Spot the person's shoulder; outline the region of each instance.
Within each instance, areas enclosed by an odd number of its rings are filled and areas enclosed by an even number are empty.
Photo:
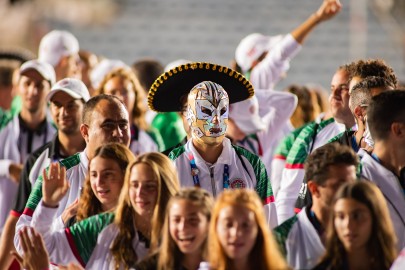
[[[0,125],[0,134],[4,134],[10,132],[10,130],[12,130],[17,123],[18,125],[18,115],[13,115],[15,116],[5,117],[2,119],[2,123]]]
[[[53,139],[52,141],[50,141],[46,143],[32,152],[30,156],[38,157],[39,156],[47,149],[50,149],[54,143]]]
[[[75,154],[64,159],[60,161],[60,164],[65,167],[66,167],[67,170],[72,168],[80,164],[80,153],[82,152],[79,152]]]
[[[255,154],[244,148],[244,147],[232,144],[232,147],[236,153],[240,156],[242,156],[246,158],[250,163],[257,163],[257,162],[261,163],[261,161],[259,157]]]
[[[297,215],[294,215],[294,216],[286,220],[282,223],[273,229],[273,233],[278,236],[281,237],[287,237],[292,228],[293,228],[294,224],[298,222],[298,218]]]
[[[185,154],[185,145],[181,145],[177,147],[172,150],[171,151],[168,155],[168,156],[171,160],[175,160],[180,157],[184,152]]]

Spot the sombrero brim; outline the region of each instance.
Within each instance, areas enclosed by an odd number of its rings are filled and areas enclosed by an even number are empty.
[[[154,82],[149,91],[148,96],[148,105],[150,109],[159,112],[168,112],[181,111],[182,106],[181,102],[181,98],[189,93],[192,88],[202,81],[211,81],[220,85],[224,88],[228,95],[230,103],[242,101],[251,97],[254,95],[254,89],[251,83],[241,74],[229,68],[220,65],[202,62],[190,63],[178,66],[164,73]]]

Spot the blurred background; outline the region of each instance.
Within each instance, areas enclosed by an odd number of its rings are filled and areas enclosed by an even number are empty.
[[[239,41],[249,33],[258,32],[268,35],[287,33],[303,21],[318,8],[322,0],[207,0],[201,1],[189,0],[8,0],[0,0],[0,47],[20,47],[27,48],[37,53],[39,41],[49,30],[60,29],[71,31],[78,39],[82,49],[91,51],[98,55],[122,60],[129,65],[143,57],[152,57],[165,64],[181,58],[196,61],[209,61],[224,65],[229,65]],[[292,83],[317,83],[328,89],[331,77],[339,65],[361,58],[381,58],[394,68],[399,79],[403,82],[405,77],[405,0],[342,0],[343,10],[337,17],[315,29],[305,44],[303,50],[292,62],[288,77],[278,84],[276,88],[281,89]]]

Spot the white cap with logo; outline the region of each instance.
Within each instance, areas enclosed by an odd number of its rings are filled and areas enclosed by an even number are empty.
[[[235,54],[235,59],[237,63],[241,68],[244,73],[251,69],[253,62],[259,58],[263,53],[269,51],[278,43],[283,39],[283,35],[271,36],[266,36],[259,33],[253,33],[243,38],[237,47]]]
[[[70,32],[66,31],[57,30],[53,30],[44,36],[41,40],[39,47],[39,60],[44,61],[50,64],[55,67],[59,62],[62,57],[79,53],[79,43],[77,39]]]
[[[82,99],[86,102],[90,99],[90,95],[88,90],[85,84],[80,80],[72,78],[64,78],[56,83],[52,88],[50,92],[47,94],[46,99],[49,102],[55,94],[61,91],[66,93],[75,99]]]
[[[31,60],[26,62],[21,65],[20,70],[20,74],[22,75],[29,70],[34,70],[38,72],[44,79],[50,82],[51,86],[55,83],[56,79],[56,77],[54,69],[51,65],[45,62],[35,59],[36,60]]]

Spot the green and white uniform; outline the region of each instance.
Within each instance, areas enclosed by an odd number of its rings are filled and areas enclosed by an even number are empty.
[[[270,181],[265,167],[259,157],[243,148],[231,144],[230,139],[224,138],[223,145],[223,150],[221,154],[218,158],[216,164],[207,164],[202,158],[194,147],[191,139],[184,145],[174,149],[168,156],[173,160],[178,172],[181,187],[189,187],[195,185],[193,178],[190,162],[190,153],[194,158],[198,173],[199,183],[201,187],[207,190],[212,194],[216,196],[224,190],[224,177],[225,165],[228,165],[229,179],[229,188],[234,189],[244,188],[255,189],[262,200],[265,207],[265,211],[269,219],[269,224],[273,227],[277,225],[277,219],[273,193]]]
[[[40,202],[33,216],[32,225],[42,236],[49,254],[51,263],[59,265],[65,265],[71,262],[77,262],[87,269],[107,270],[114,269],[115,262],[111,253],[110,249],[118,233],[118,227],[113,223],[114,217],[114,213],[105,213],[93,216],[87,219],[83,220],[64,230],[59,230],[55,231],[51,230],[50,225],[55,217],[58,210],[51,208],[45,207]],[[139,260],[146,256],[148,250],[144,242],[139,241],[138,233],[133,240],[132,245],[137,255]]]
[[[304,163],[309,154],[314,150],[328,142],[328,140],[345,130],[345,126],[336,122],[333,118],[319,122],[319,124],[315,122],[308,125],[301,131],[288,154],[278,194],[276,203],[277,207],[278,221],[283,222],[294,215],[294,207],[297,199],[302,188],[306,188],[306,184],[303,183],[305,174],[304,167]]]

